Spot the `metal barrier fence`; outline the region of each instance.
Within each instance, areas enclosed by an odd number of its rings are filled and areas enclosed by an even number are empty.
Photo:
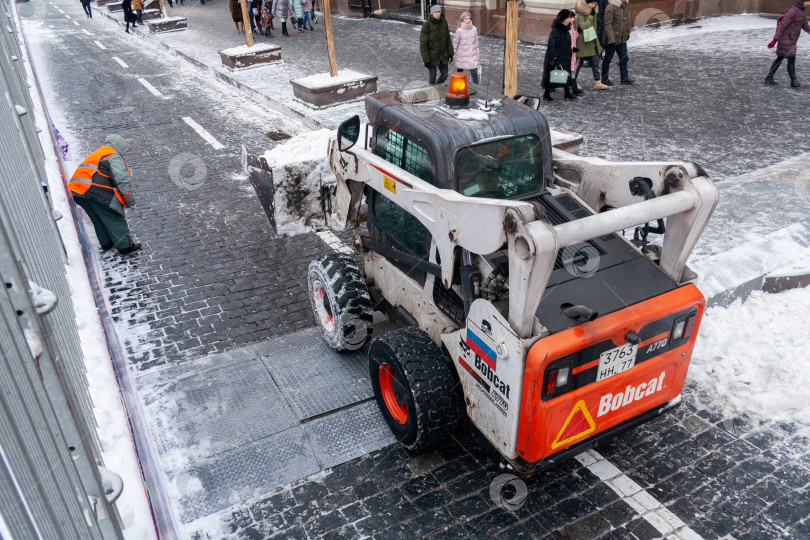
[[[0,537],[14,539],[122,539],[119,514],[105,492],[108,474],[101,466],[101,456],[71,296],[65,273],[66,258],[47,194],[43,151],[54,152],[54,148],[42,149],[34,116],[34,102],[29,92],[23,50],[11,0],[0,0],[0,177],[0,309]]]

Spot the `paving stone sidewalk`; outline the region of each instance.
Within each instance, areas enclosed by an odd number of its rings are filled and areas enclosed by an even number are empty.
[[[646,39],[652,30],[635,31],[629,42],[630,72],[637,85],[629,87],[619,85],[605,92],[593,92],[591,71],[584,67],[579,80],[587,93],[575,102],[564,102],[561,97],[540,107],[552,126],[580,133],[586,138],[581,153],[619,160],[692,160],[701,163],[713,178],[722,180],[774,164],[810,150],[806,136],[799,127],[810,121],[810,84],[798,90],[789,88],[783,72],[780,88],[768,87],[761,83],[774,54],[765,46],[772,36],[776,21],[747,14],[745,29],[703,30],[704,21],[688,24],[674,41],[662,42]],[[236,33],[224,0],[213,0],[202,6],[192,1],[169,9],[170,14],[188,17],[189,31],[150,36],[215,71],[220,72],[265,96],[294,109],[297,117],[304,106],[294,103],[289,79],[328,71],[323,24],[315,25],[315,31],[274,38],[257,37],[257,43],[281,44],[283,64],[234,74],[221,67],[217,50],[244,44],[244,35]],[[379,75],[379,89],[392,90],[425,85],[427,76],[418,53],[419,25],[383,20],[334,17],[334,27],[338,67]],[[518,93],[541,96],[543,46],[521,44],[518,48]],[[502,88],[504,40],[496,37],[480,36],[482,83],[494,88]],[[305,113],[332,127],[352,114],[364,115],[361,102],[353,106]],[[810,80],[810,46],[800,40],[796,71]]]

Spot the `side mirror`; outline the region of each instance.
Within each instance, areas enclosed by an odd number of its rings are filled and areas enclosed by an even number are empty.
[[[358,115],[356,115],[351,118],[341,123],[338,129],[338,146],[341,151],[347,151],[357,142],[360,131],[360,119]]]

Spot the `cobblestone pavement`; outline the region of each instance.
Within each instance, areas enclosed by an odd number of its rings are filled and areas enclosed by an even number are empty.
[[[599,452],[636,484],[621,496],[575,459],[525,480],[527,493],[524,506],[513,512],[497,506],[491,492],[492,481],[503,472],[495,460],[482,459],[482,453],[462,430],[436,450],[414,457],[396,446],[332,469],[325,477],[284,488],[276,493],[233,508],[221,514],[230,529],[231,535],[198,534],[197,538],[379,538],[443,538],[651,539],[665,536],[651,523],[657,523],[641,488],[684,522],[694,536],[683,529],[667,538],[735,538],[739,539],[806,538],[810,533],[808,492],[810,473],[805,466],[809,452],[806,437],[791,437],[797,427],[770,422],[759,424],[742,417],[726,417],[716,413],[693,386],[688,384],[683,405],[673,414],[647,424],[598,448]]]
[[[130,214],[130,224],[144,251],[126,260],[110,253],[101,256],[109,300],[134,370],[144,377],[204,356],[313,327],[303,282],[308,261],[329,249],[315,233],[275,239],[238,161],[241,143],[254,152],[272,146],[261,133],[273,128],[295,134],[301,127],[249,103],[244,97],[101,18],[84,19],[79,2],[18,3],[52,112],[61,112],[54,119],[80,158],[115,130],[130,140],[129,166],[134,170],[138,208]],[[725,416],[692,385],[688,385],[679,410],[618,438],[597,450],[624,474],[605,483],[592,466],[575,460],[526,480],[528,492],[524,506],[513,512],[498,507],[489,493],[492,480],[504,471],[475,446],[463,430],[428,454],[412,455],[394,445],[265,494],[259,493],[211,516],[195,538],[465,538],[469,537],[656,538],[665,530],[711,538],[807,538],[810,534],[808,438],[801,426]],[[758,79],[767,54],[705,55],[697,51],[658,50],[633,57],[639,86],[588,96],[575,104],[556,101],[543,109],[555,124],[585,133],[588,146],[614,158],[698,158],[722,177],[786,159],[808,146],[796,126],[807,124],[809,91],[760,89]],[[416,35],[412,26],[378,22],[338,20],[356,45],[367,47],[375,30],[393,44]],[[522,91],[537,93],[530,66],[543,48],[521,47]],[[387,48],[384,61],[368,55],[348,56],[349,68],[376,61],[383,65],[412,65]],[[187,5],[176,10],[220,10],[222,28],[212,40],[233,29],[219,0],[205,6]],[[184,118],[190,118],[222,143],[218,150],[205,141]],[[671,73],[683,73],[700,64],[702,77],[674,82]],[[323,60],[313,52],[301,65],[321,71]],[[423,75],[417,68],[403,69],[399,81]],[[806,55],[800,57],[799,70],[809,72]],[[676,518],[665,528],[660,515]]]
[[[810,84],[797,91],[787,87],[785,73],[780,71],[782,85],[777,89],[761,84],[774,55],[765,45],[770,41],[775,21],[763,18],[763,27],[701,33],[701,21],[687,26],[688,32],[675,43],[644,42],[643,33],[632,36],[629,43],[630,71],[637,84],[633,87],[618,86],[606,92],[589,91],[576,102],[564,102],[561,97],[541,106],[551,125],[584,134],[583,154],[623,160],[694,160],[704,165],[711,176],[720,180],[783,161],[810,148],[810,144],[800,127],[810,121]],[[425,83],[427,79],[418,51],[419,26],[400,22],[339,17],[334,19],[337,66],[379,75],[379,89],[398,89]],[[190,1],[170,9],[170,14],[188,17],[190,35],[205,36],[206,46],[200,46],[196,37],[182,50],[210,65],[219,66],[217,50],[244,44],[244,35],[236,33],[224,0],[213,0],[203,6]],[[294,33],[288,39],[275,32],[273,39],[257,36],[257,43],[281,44],[287,79],[328,71],[323,24],[317,24],[314,32]],[[521,44],[518,49],[518,93],[541,96],[542,61],[545,47]],[[480,45],[484,84],[502,88],[504,40],[482,35]],[[806,40],[800,40],[796,72],[810,81],[810,47]],[[579,81],[587,91],[593,86],[589,68],[583,68]],[[174,34],[161,39],[178,47],[191,38]]]

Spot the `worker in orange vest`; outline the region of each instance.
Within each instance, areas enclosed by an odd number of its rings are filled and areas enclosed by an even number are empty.
[[[125,255],[141,250],[141,244],[133,242],[124,212],[124,207],[135,208],[135,199],[131,192],[131,178],[129,169],[123,157],[128,148],[128,144],[120,135],[110,134],[104,141],[105,145],[88,155],[77,168],[70,180],[69,187],[74,200],[88,215],[94,227],[99,242],[104,252],[116,246],[119,253]]]

